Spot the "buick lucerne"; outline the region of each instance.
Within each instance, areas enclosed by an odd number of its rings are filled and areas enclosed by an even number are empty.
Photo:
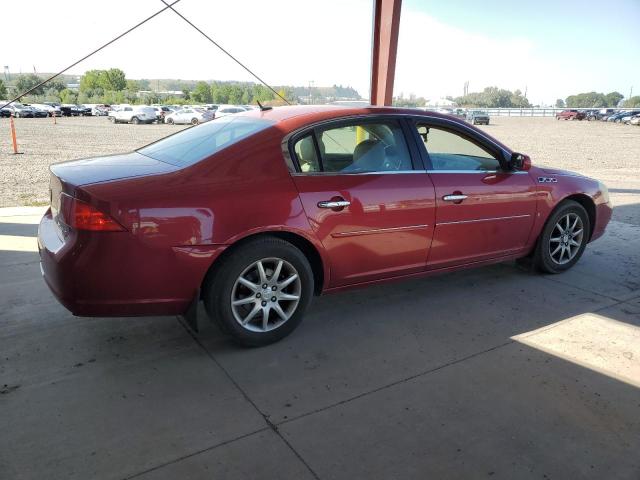
[[[183,130],[131,153],[54,164],[50,174],[51,205],[39,225],[39,248],[44,279],[58,300],[76,316],[185,315],[202,300],[209,316],[241,345],[264,345],[283,338],[298,326],[313,296],[370,284],[525,258],[540,272],[561,273],[578,262],[587,244],[601,236],[612,214],[607,188],[598,181],[571,172],[532,166],[529,156],[515,152],[485,132],[456,117],[432,112],[392,108],[358,108],[331,106],[294,106],[243,112]]]

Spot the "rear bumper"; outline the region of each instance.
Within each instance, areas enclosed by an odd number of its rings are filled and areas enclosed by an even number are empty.
[[[213,261],[227,247],[219,245],[154,248],[149,247],[128,232],[63,232],[48,210],[39,224],[38,238],[41,272],[46,283],[59,302],[73,314],[79,316],[137,316],[182,314],[186,311],[196,295],[206,273]]]
[[[590,241],[593,241],[599,238],[603,235],[608,224],[611,218],[613,210],[611,202],[601,203],[596,206],[596,220]]]

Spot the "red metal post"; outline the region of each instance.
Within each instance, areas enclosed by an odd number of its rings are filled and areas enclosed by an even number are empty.
[[[392,101],[399,28],[402,0],[374,0],[373,40],[372,53],[371,84],[370,100],[372,105],[391,105]]]

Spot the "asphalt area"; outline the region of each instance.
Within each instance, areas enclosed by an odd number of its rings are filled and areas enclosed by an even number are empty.
[[[640,176],[636,167],[620,168],[624,155],[611,160],[604,155],[576,160],[578,170],[607,181],[615,205],[614,216],[604,237],[591,244],[576,267],[562,275],[539,275],[510,263],[315,298],[301,327],[280,343],[259,349],[238,348],[207,321],[195,335],[176,317],[104,319],[75,318],[54,300],[40,276],[35,236],[42,207],[0,209],[0,479],[6,479],[391,479],[603,479],[640,479]],[[609,126],[541,119],[518,119],[521,143],[531,142],[528,152],[538,144],[525,135],[547,127],[538,120],[550,122],[557,136],[540,143],[541,150],[551,142],[563,153],[571,149],[561,141],[562,133]],[[619,127],[630,139],[619,148],[637,160],[639,129]],[[489,125],[501,141],[499,126]]]

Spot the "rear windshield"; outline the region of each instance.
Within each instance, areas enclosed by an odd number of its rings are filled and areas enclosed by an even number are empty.
[[[189,128],[144,147],[137,151],[144,155],[177,166],[187,166],[192,165],[217,152],[241,140],[272,126],[275,122],[263,119],[240,116],[226,116],[205,123],[201,125]]]

